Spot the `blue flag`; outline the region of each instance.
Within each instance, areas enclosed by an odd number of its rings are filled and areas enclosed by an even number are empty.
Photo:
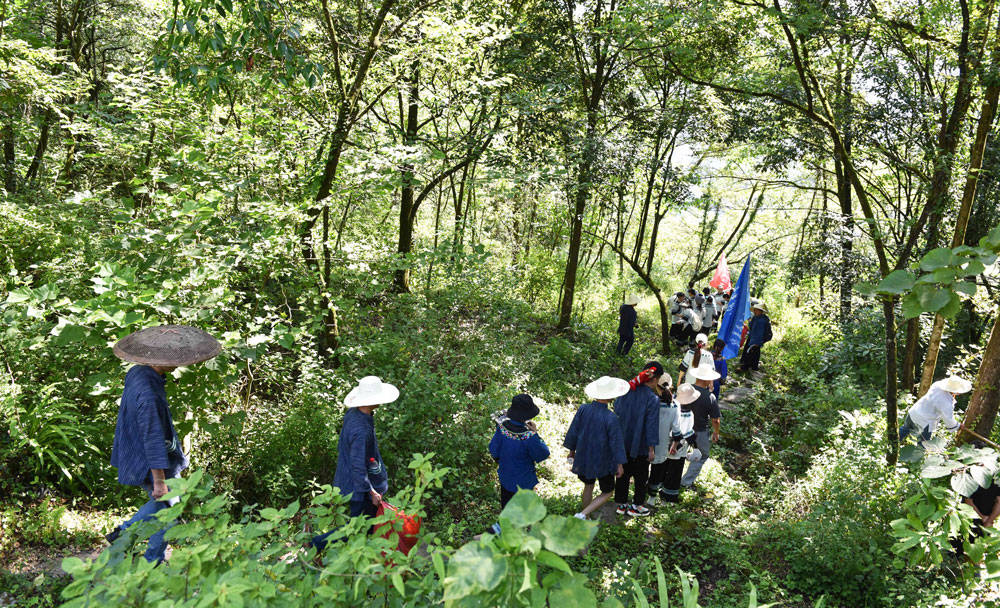
[[[750,297],[749,293],[750,271],[750,256],[748,255],[733,291],[718,331],[717,339],[725,341],[725,347],[723,351],[723,359],[730,359],[738,356],[744,322],[750,315]]]

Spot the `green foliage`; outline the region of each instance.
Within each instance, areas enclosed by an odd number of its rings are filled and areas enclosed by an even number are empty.
[[[55,484],[68,482],[69,487],[79,486],[90,488],[95,476],[87,461],[102,458],[103,452],[93,443],[93,438],[99,435],[98,427],[81,416],[75,405],[65,400],[58,384],[38,388],[33,394],[24,393],[4,396],[0,401],[0,419],[5,420],[5,428],[0,429],[0,487],[9,492],[14,490],[19,480],[33,484]]]
[[[904,318],[914,318],[925,312],[938,313],[948,318],[954,317],[961,308],[961,296],[972,297],[977,290],[974,278],[982,274],[986,268],[994,263],[1000,250],[1000,225],[981,238],[977,247],[963,245],[953,249],[937,248],[928,252],[919,262],[919,274],[906,270],[896,270],[881,280],[873,291],[883,296],[902,296],[902,310]]]

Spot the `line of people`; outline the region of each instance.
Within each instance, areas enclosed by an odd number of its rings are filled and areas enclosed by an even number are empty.
[[[718,442],[721,419],[715,383],[722,380],[711,352],[698,347],[682,371],[693,382],[680,384],[675,396],[671,377],[660,362],[651,360],[633,380],[604,376],[588,384],[583,391],[590,401],[579,406],[563,440],[563,447],[568,450],[567,465],[583,484],[580,511],[574,516],[583,519],[614,498],[617,514],[638,517],[650,515],[650,506],[678,502],[683,488],[692,488],[708,458],[713,443]],[[514,396],[509,410],[495,418],[496,429],[489,445],[489,452],[496,462],[500,487],[501,510],[518,489],[534,489],[537,483],[536,465],[550,457],[550,451],[531,421],[540,411],[529,395]],[[499,532],[499,524],[494,524],[493,532]],[[601,493],[594,498],[595,485]]]

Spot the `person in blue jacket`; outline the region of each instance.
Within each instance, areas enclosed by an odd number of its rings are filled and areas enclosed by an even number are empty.
[[[535,464],[547,459],[550,453],[548,448],[537,432],[537,428],[530,420],[540,412],[530,396],[525,394],[519,394],[513,398],[505,417],[499,422],[489,445],[489,452],[498,465],[498,474],[500,486],[500,501],[501,510],[520,488],[533,490],[538,482],[535,469]]]
[[[630,351],[634,342],[634,329],[637,324],[637,313],[635,308],[639,301],[639,297],[633,294],[621,306],[619,310],[619,325],[618,329],[619,341],[616,348],[616,353],[623,356],[627,355]]]
[[[627,460],[624,466],[624,474],[616,480],[615,501],[617,505],[617,513],[633,516],[649,516],[650,510],[642,504],[646,501],[646,495],[650,464],[654,459],[654,451],[659,441],[659,397],[654,387],[664,372],[663,365],[655,360],[645,365],[642,372],[633,383],[635,388],[617,399],[613,409],[621,422]],[[630,483],[634,478],[634,501],[629,503],[628,498]]]
[[[122,359],[136,363],[126,374],[114,436],[110,464],[118,469],[118,482],[125,485],[142,487],[149,499],[136,514],[106,535],[108,543],[114,543],[127,528],[141,522],[154,521],[158,512],[178,502],[178,498],[162,499],[169,493],[166,481],[178,477],[189,464],[173,423],[165,389],[166,376],[178,367],[190,365],[216,356],[222,347],[215,339],[200,329],[185,326],[167,325],[143,329],[124,338],[114,346],[113,352]],[[144,556],[147,561],[157,563],[164,561],[167,544],[163,536],[170,525],[157,525],[158,529],[149,538]]]
[[[361,379],[358,385],[345,397],[345,404],[348,409],[344,416],[338,444],[338,458],[333,485],[345,496],[349,497],[349,513],[351,517],[374,517],[388,489],[388,476],[379,448],[374,425],[374,412],[381,405],[397,401],[400,391],[391,384],[385,383],[375,376],[368,376]],[[319,550],[325,549],[327,540],[333,531],[312,538],[312,544]]]
[[[715,370],[720,375],[719,379],[714,380],[712,391],[718,401],[722,385],[726,383],[728,375],[728,365],[727,361],[723,355],[723,351],[725,347],[725,341],[716,339],[713,345],[712,352]]]
[[[572,470],[584,484],[581,511],[574,516],[583,519],[611,499],[615,486],[615,479],[624,475],[623,465],[627,462],[621,425],[616,415],[608,409],[608,405],[616,398],[627,393],[630,389],[628,382],[622,379],[605,376],[585,386],[584,393],[593,401],[578,407],[562,445],[570,451],[568,459]],[[595,483],[599,484],[601,495],[594,501],[593,492]]]
[[[752,316],[748,324],[748,332],[741,360],[741,368],[743,372],[760,370],[761,347],[773,338],[770,320],[764,304],[756,301],[751,307]]]

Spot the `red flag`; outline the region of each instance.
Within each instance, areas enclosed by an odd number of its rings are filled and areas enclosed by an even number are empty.
[[[723,252],[719,260],[717,268],[709,284],[710,286],[723,291],[728,292],[732,287],[730,275],[726,261],[725,255]]]

